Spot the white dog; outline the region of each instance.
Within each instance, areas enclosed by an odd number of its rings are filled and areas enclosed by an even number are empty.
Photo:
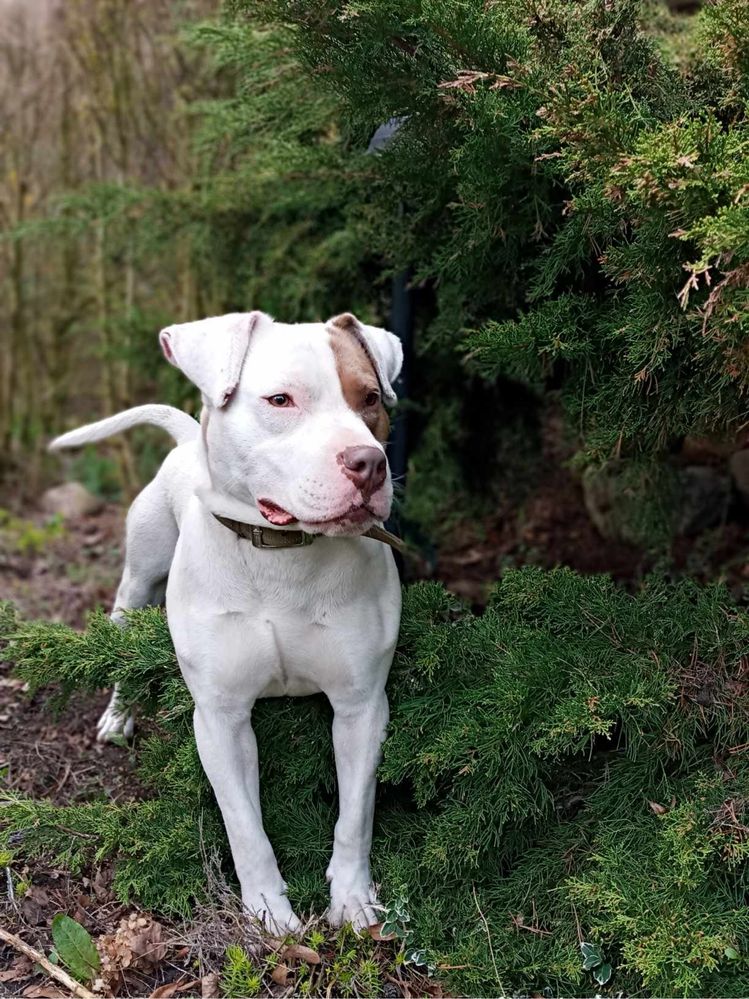
[[[166,327],[159,336],[164,355],[201,390],[204,407],[200,423],[170,406],[142,406],[61,436],[50,447],[75,447],[144,422],[163,426],[177,442],[154,479],[135,500],[127,517],[126,562],[112,617],[122,623],[125,610],[166,601],[168,621],[181,670],[195,703],[194,724],[199,754],[223,815],[245,906],[275,931],[299,928],[261,818],[256,740],[250,723],[256,698],[324,692],[334,709],[333,738],[339,790],[339,813],[327,875],[331,896],[329,922],[362,928],[377,921],[369,864],[377,767],[388,714],[385,686],[398,634],[401,592],[395,564],[381,526],[391,510],[392,488],[384,448],[389,422],[383,405],[395,402],[392,384],[401,369],[402,349],[396,336],[344,314],[325,323],[284,325],[258,311]],[[118,708],[116,692],[98,727],[100,739],[131,731],[132,723]]]

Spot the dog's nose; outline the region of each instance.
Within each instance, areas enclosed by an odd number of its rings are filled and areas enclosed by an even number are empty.
[[[387,463],[384,453],[377,447],[362,445],[345,448],[338,456],[344,472],[359,490],[371,493],[381,486],[385,480],[387,471]]]

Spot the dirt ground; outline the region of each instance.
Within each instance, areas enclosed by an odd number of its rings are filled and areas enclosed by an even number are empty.
[[[68,804],[104,797],[116,800],[131,798],[140,794],[129,753],[118,746],[98,744],[94,738],[96,721],[107,700],[106,692],[91,697],[77,696],[60,717],[45,708],[49,696],[42,691],[30,699],[22,682],[12,677],[9,663],[0,661],[0,766],[7,791]],[[101,513],[67,523],[61,536],[40,543],[38,551],[18,551],[19,527],[0,544],[0,599],[13,600],[22,616],[56,620],[83,627],[86,611],[111,600],[119,572],[123,515],[119,508],[105,508]],[[106,865],[80,878],[71,878],[53,866],[36,864],[33,869],[5,869],[0,924],[43,953],[51,951],[50,924],[56,912],[65,912],[86,927],[93,936],[116,933],[121,922],[130,916],[134,908],[122,906],[110,893],[112,870]],[[33,962],[9,945],[0,943],[0,996],[64,996],[70,994],[39,973]],[[125,995],[151,995],[157,976],[134,970],[127,975]],[[28,519],[40,525],[46,520],[41,513],[31,513]],[[175,963],[172,973],[184,978],[185,970]]]

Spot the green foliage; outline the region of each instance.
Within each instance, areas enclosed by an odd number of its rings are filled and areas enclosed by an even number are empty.
[[[395,268],[411,268],[415,283],[427,280],[435,289],[434,307],[420,315],[418,395],[433,411],[413,467],[423,497],[455,483],[454,460],[436,464],[432,421],[447,422],[442,408],[472,389],[455,370],[456,356],[467,352],[472,368],[488,379],[509,375],[537,389],[559,384],[571,427],[580,435],[581,453],[587,463],[630,457],[656,460],[684,434],[731,434],[744,423],[749,374],[745,347],[749,266],[747,235],[749,49],[746,0],[718,0],[692,19],[670,16],[660,4],[626,0],[587,0],[578,4],[516,0],[488,6],[482,0],[330,1],[311,8],[294,0],[233,0],[232,8],[253,23],[291,24],[290,40],[321,88],[342,99],[341,119],[363,136],[394,115],[402,121],[396,140],[374,163],[366,201],[352,209],[370,244]],[[457,423],[442,444],[443,451],[459,450],[463,428]],[[427,499],[413,513],[428,521]]]
[[[292,987],[295,996],[326,996],[333,995],[345,997],[374,996],[380,994],[383,967],[375,958],[375,943],[368,934],[357,936],[349,926],[327,935],[319,929],[311,930],[305,937],[306,948],[311,949],[316,960],[308,964],[307,957],[301,954],[289,958],[275,946],[268,954],[256,953],[253,960],[242,947],[231,945],[226,949],[220,984],[222,995],[239,999],[257,994],[265,984],[272,989],[277,984],[272,977],[274,970],[282,966],[283,976]],[[284,961],[289,960],[291,968]]]
[[[116,464],[112,458],[102,454],[94,446],[87,446],[75,458],[71,465],[71,475],[85,486],[92,494],[105,500],[114,501],[121,498],[121,493]]]
[[[15,516],[7,510],[0,508],[0,546],[24,554],[35,553],[43,550],[48,543],[60,537],[65,530],[62,518],[56,515],[49,518],[46,523],[40,526],[29,520]]]
[[[559,995],[594,995],[611,967],[607,990],[677,995],[742,995],[749,989],[749,918],[744,902],[749,883],[749,770],[746,765],[746,657],[749,653],[749,619],[721,588],[648,579],[637,593],[627,593],[605,579],[529,568],[505,573],[480,617],[435,583],[406,587],[401,640],[390,683],[391,723],[384,748],[373,860],[388,919],[404,942],[403,959],[450,967],[451,987],[467,994],[551,990]],[[96,613],[81,636],[62,626],[18,621],[7,610],[1,614],[8,655],[33,688],[55,682],[63,695],[119,681],[125,699],[154,720],[136,753],[149,798],[130,802],[93,801],[66,807],[9,797],[4,810],[7,842],[22,861],[43,854],[76,873],[91,861],[114,857],[116,893],[162,911],[186,914],[204,889],[203,852],[215,847],[229,860],[222,825],[194,748],[190,700],[179,676],[164,617],[157,609],[134,612],[123,630]],[[321,911],[336,807],[328,706],[323,698],[261,701],[255,712],[265,821],[297,908]],[[343,949],[336,988],[364,990],[368,956]],[[581,952],[581,942],[602,959],[594,967]]]
[[[339,933],[336,942],[336,952],[333,956],[329,968],[324,969],[326,980],[325,994],[336,994],[344,997],[359,996],[374,996],[380,992],[380,968],[372,956],[374,945],[373,941],[365,936],[360,939],[349,926]],[[303,985],[300,991],[304,994]]]
[[[131,171],[75,184],[13,227],[7,238],[37,253],[51,243],[73,256],[96,244],[103,258],[80,270],[79,302],[63,328],[75,351],[70,369],[102,368],[105,407],[156,397],[195,409],[196,393],[158,356],[153,332],[166,322],[234,309],[262,308],[287,320],[322,318],[344,309],[384,322],[387,312],[384,278],[405,269],[416,289],[417,362],[412,373],[412,490],[404,512],[430,531],[451,521],[443,497],[449,493],[467,510],[490,479],[512,477],[503,459],[515,437],[516,414],[499,407],[486,413],[482,484],[458,458],[468,441],[482,436],[465,418],[478,382],[518,379],[537,393],[558,388],[583,462],[597,465],[616,459],[656,462],[686,434],[730,435],[743,425],[749,376],[746,341],[749,286],[749,173],[747,0],[717,0],[692,18],[672,16],[654,0],[508,0],[487,7],[484,0],[325,0],[312,6],[295,0],[228,0],[228,16],[191,24],[189,4],[169,25],[183,28],[167,45],[191,71],[163,124],[176,149],[163,172]],[[64,396],[35,418],[33,433],[44,433],[68,400],[73,423],[93,397],[79,397],[69,370]],[[376,157],[363,155],[375,127],[393,117],[401,122],[395,141]],[[146,476],[161,450],[156,446],[136,472]],[[65,282],[44,292],[54,302],[71,291]],[[514,427],[496,448],[497,426]],[[527,454],[537,445],[531,434],[520,449]]]

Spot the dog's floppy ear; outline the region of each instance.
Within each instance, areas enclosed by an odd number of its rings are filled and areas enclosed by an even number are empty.
[[[255,311],[248,313],[233,313],[197,321],[168,326],[159,333],[159,341],[163,352],[169,362],[182,371],[200,390],[209,403],[215,407],[220,408],[226,405],[237,387],[253,329],[261,317],[265,318],[263,313]]]
[[[330,319],[327,324],[355,336],[364,349],[373,365],[378,378],[384,402],[392,407],[398,399],[392,386],[399,374],[403,363],[403,349],[398,337],[384,329],[363,324],[351,313],[344,313]]]

